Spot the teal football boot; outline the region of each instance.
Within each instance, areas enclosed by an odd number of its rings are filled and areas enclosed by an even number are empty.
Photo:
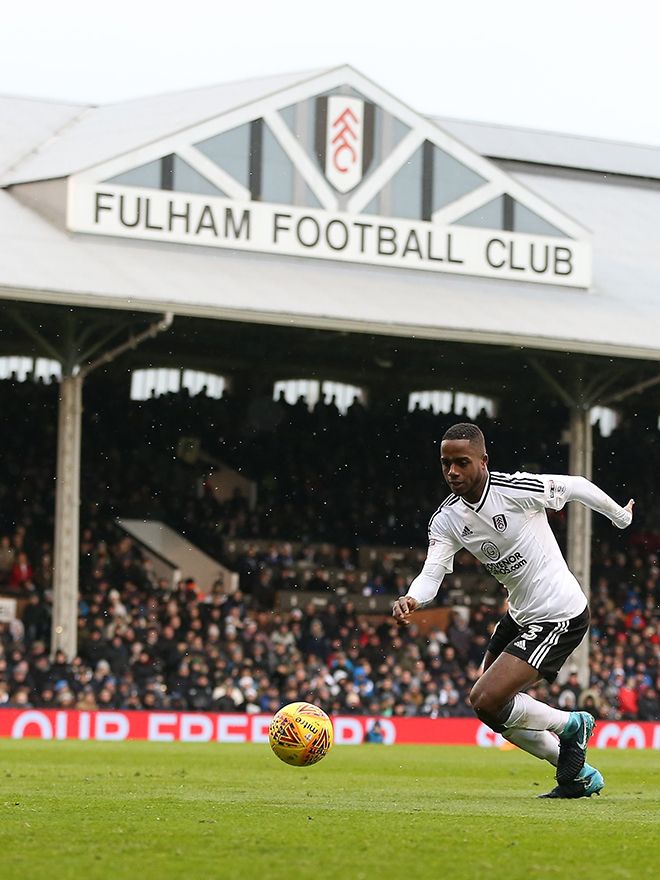
[[[559,736],[560,746],[556,777],[558,785],[566,784],[576,780],[585,765],[587,744],[594,730],[595,720],[589,712],[579,712],[571,712],[565,728]]]

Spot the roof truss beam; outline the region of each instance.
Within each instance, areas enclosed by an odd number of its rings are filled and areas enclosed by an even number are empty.
[[[432,222],[443,225],[449,225],[500,196],[505,192],[501,182],[497,181],[491,181],[470,192],[453,202],[435,211],[432,217]]]
[[[366,180],[355,192],[348,202],[348,210],[352,213],[360,213],[394,176],[398,172],[425,140],[424,134],[418,131],[413,130],[399,143],[374,173],[369,176]]]
[[[193,145],[182,145],[177,149],[176,154],[196,171],[216,187],[232,198],[239,200],[250,200],[250,191],[206,156]]]
[[[303,149],[278,112],[272,111],[264,115],[264,120],[283,149],[310,188],[326,210],[337,210],[339,200],[313,161]]]

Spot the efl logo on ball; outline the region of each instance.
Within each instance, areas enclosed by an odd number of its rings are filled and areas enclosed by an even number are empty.
[[[309,766],[321,760],[331,748],[333,741],[333,730],[332,723],[325,712],[313,704],[305,702],[295,702],[285,706],[275,714],[269,728],[269,741],[271,748],[277,757],[284,762],[293,766]]]

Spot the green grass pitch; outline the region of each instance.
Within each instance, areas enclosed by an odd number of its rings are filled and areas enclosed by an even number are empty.
[[[660,754],[650,751],[591,751],[590,760],[604,772],[607,786],[602,797],[572,801],[535,801],[535,796],[553,786],[550,767],[520,752],[463,747],[391,746],[337,747],[316,767],[296,769],[279,762],[265,745],[209,745],[19,741],[0,741],[0,875],[3,880],[29,880],[33,878],[139,880],[189,878],[320,880],[478,878],[482,880],[593,880],[616,878],[660,878]]]

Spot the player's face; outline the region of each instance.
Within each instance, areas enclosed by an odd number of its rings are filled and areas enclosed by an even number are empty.
[[[441,464],[444,478],[454,493],[469,500],[477,500],[480,496],[487,477],[487,470],[488,456],[469,440],[444,440],[441,445]]]

